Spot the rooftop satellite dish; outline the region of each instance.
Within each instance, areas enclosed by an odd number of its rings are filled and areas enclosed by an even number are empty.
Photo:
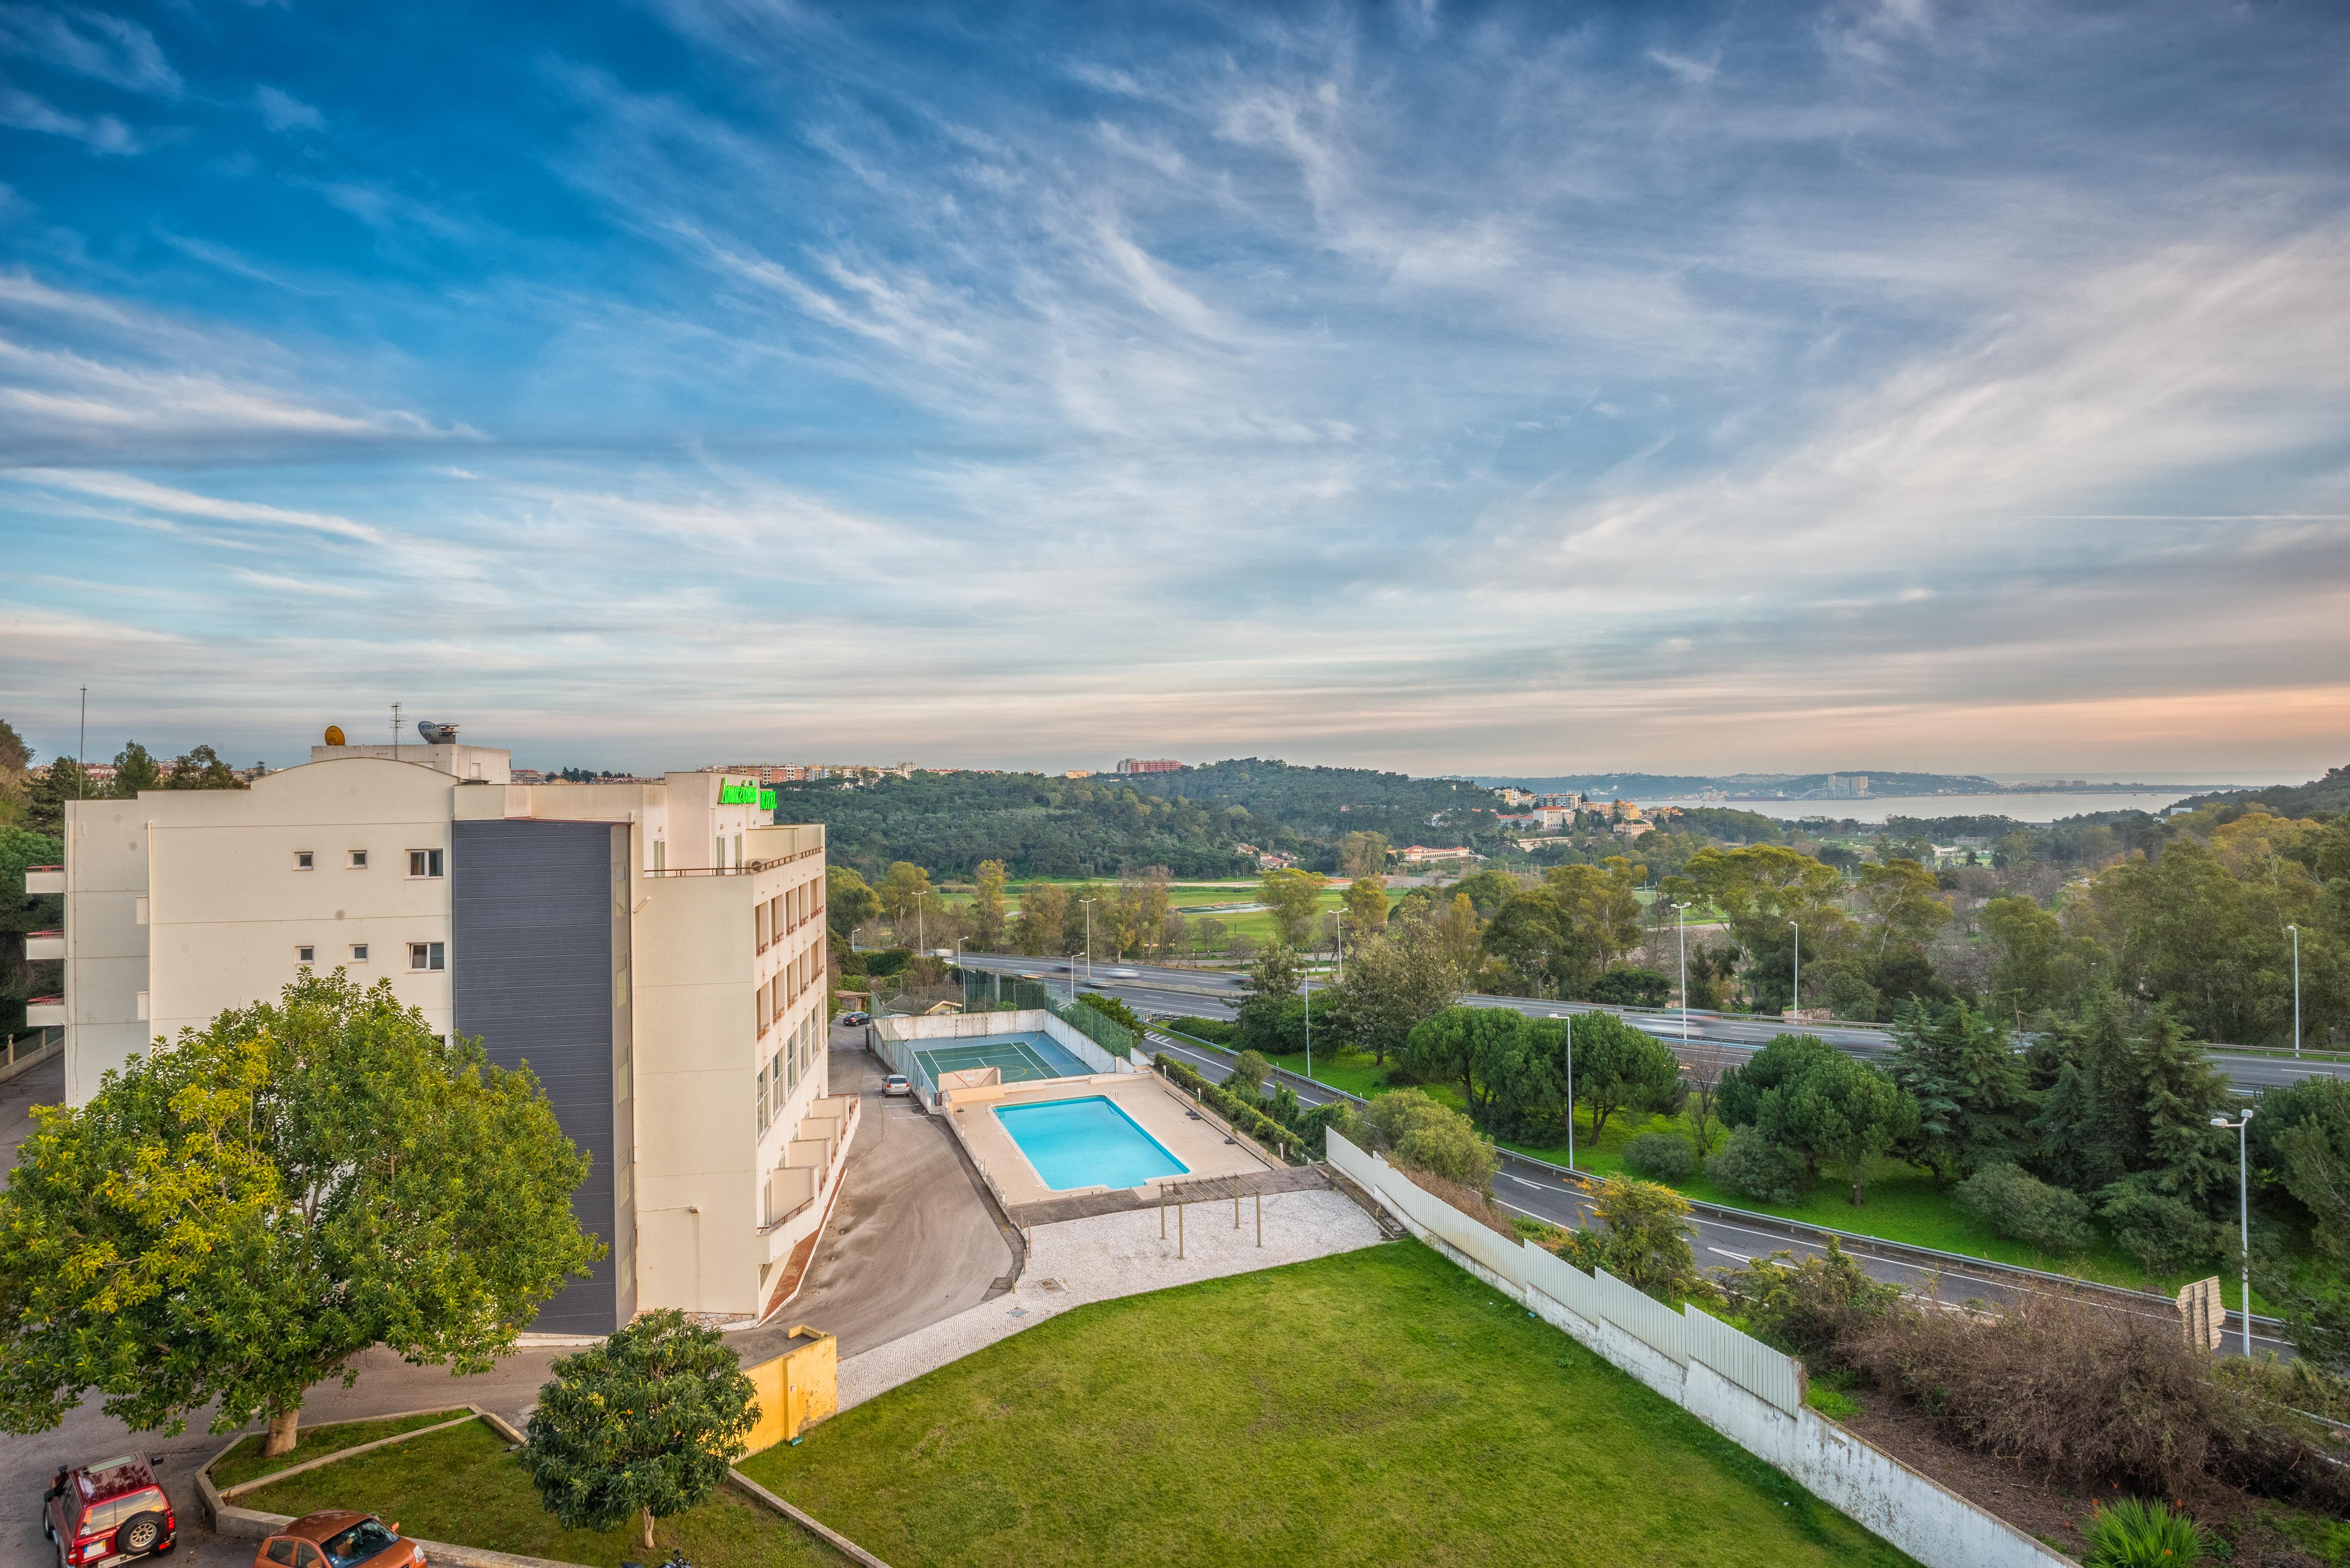
[[[346,744],[345,734],[338,725],[329,724],[324,732],[324,743],[329,746],[339,747]]]
[[[453,724],[443,724],[420,720],[417,728],[426,743],[434,745],[456,743],[458,726]]]

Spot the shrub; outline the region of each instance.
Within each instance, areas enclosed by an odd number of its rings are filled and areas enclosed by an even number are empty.
[[[1869,1278],[1831,1236],[1825,1254],[1798,1257],[1786,1249],[1751,1262],[1746,1268],[1721,1273],[1721,1289],[1731,1306],[1745,1316],[1752,1333],[1789,1352],[1824,1365],[1839,1360],[1837,1345],[1888,1314],[1903,1293],[1899,1286]]]
[[[2002,1236],[2022,1241],[2050,1254],[2064,1255],[2085,1251],[2094,1240],[2087,1202],[2075,1193],[2042,1182],[2011,1163],[1996,1162],[1985,1166],[1954,1190],[1959,1203]]]
[[[2229,1250],[2230,1233],[2184,1199],[2156,1191],[2139,1177],[2111,1184],[2100,1192],[2099,1214],[2112,1229],[2116,1239],[2152,1275],[2174,1275],[2215,1259]]]
[[[1765,1139],[1751,1127],[1738,1127],[1705,1162],[1706,1173],[1715,1183],[1755,1200],[1784,1204],[1795,1201],[1802,1193],[1802,1169],[1797,1160]]]
[[[1481,1137],[1467,1116],[1430,1099],[1423,1091],[1407,1088],[1372,1099],[1362,1118],[1377,1146],[1387,1150],[1397,1162],[1489,1194],[1499,1161],[1492,1145]]]
[[[1286,1158],[1302,1158],[1305,1141],[1298,1132],[1268,1116],[1260,1106],[1206,1080],[1190,1066],[1161,1053],[1153,1057],[1153,1065],[1168,1078],[1223,1116],[1234,1127]]]
[[[1688,1139],[1676,1134],[1652,1131],[1630,1141],[1622,1157],[1627,1167],[1656,1181],[1673,1182],[1686,1179],[1697,1166],[1696,1151]]]
[[[904,971],[914,957],[910,949],[894,948],[864,954],[867,973],[876,977],[886,978],[897,976]]]
[[[1667,1002],[1674,984],[1671,977],[1659,971],[1618,964],[1607,970],[1594,981],[1588,992],[1589,1000],[1609,1004],[1661,1007]]]
[[[2084,1533],[2087,1546],[2086,1568],[2186,1568],[2207,1560],[2208,1546],[2202,1532],[2191,1519],[2162,1503],[2125,1497],[2109,1504],[2100,1504]]]
[[[1717,1291],[1698,1271],[1691,1245],[1688,1199],[1669,1188],[1614,1175],[1604,1179],[1596,1192],[1591,1216],[1599,1225],[1566,1232],[1553,1251],[1583,1269],[1606,1268],[1610,1273],[1657,1299],[1714,1298]]]
[[[1230,1044],[1238,1031],[1235,1023],[1186,1015],[1165,1020],[1167,1027],[1214,1044]]]
[[[1089,992],[1080,994],[1076,999],[1078,1002],[1101,1013],[1125,1028],[1139,1041],[1145,1027],[1143,1021],[1125,1001],[1115,997]]]
[[[1260,1098],[1268,1075],[1268,1064],[1263,1054],[1253,1049],[1241,1053],[1223,1085],[1230,1092],[1245,1096],[1253,1100]]]

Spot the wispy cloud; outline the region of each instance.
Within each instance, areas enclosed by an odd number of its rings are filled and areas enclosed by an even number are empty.
[[[76,75],[130,91],[168,95],[178,93],[182,84],[149,29],[121,17],[90,8],[0,5],[0,54],[32,59]]]

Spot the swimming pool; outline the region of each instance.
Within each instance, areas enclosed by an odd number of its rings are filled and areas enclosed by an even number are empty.
[[[994,1109],[994,1116],[1049,1189],[1058,1191],[1093,1186],[1132,1188],[1157,1177],[1184,1174],[1189,1169],[1106,1096]]]

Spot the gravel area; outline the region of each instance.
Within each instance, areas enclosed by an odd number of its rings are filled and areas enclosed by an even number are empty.
[[[1177,1259],[1176,1219],[1170,1210],[1162,1242],[1157,1209],[1116,1213],[1035,1227],[1031,1257],[1014,1291],[839,1363],[839,1407],[847,1409],[1076,1305],[1291,1263],[1378,1243],[1381,1233],[1361,1209],[1340,1193],[1326,1189],[1273,1194],[1263,1198],[1263,1246],[1257,1246],[1253,1201],[1241,1201],[1242,1229],[1233,1230],[1230,1201],[1191,1204],[1183,1220],[1183,1259]]]

